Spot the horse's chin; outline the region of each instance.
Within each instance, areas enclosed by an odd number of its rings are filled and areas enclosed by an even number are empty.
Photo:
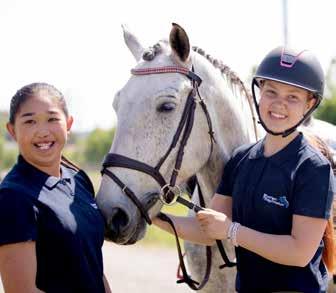
[[[146,233],[146,227],[147,229],[146,223],[142,218],[131,232],[124,235],[118,234],[120,235],[114,235],[116,234],[109,233],[109,230],[105,231],[105,239],[109,241],[111,241],[119,245],[130,245],[134,244],[140,240],[143,239]]]

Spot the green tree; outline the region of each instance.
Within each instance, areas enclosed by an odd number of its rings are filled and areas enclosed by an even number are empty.
[[[335,125],[336,125],[336,91],[333,96],[331,98],[327,99],[324,100],[317,110],[315,116],[317,118],[326,121]]]
[[[336,72],[336,56],[331,62],[326,75],[326,92],[325,97],[321,104],[317,110],[314,116],[319,119],[326,121],[335,125],[336,125],[336,80],[335,76]]]
[[[8,170],[16,163],[18,154],[18,150],[16,148],[12,148],[4,151],[3,161],[2,159],[1,162],[2,164],[0,165],[1,167],[0,169],[4,168],[2,169]]]
[[[15,163],[17,158],[18,152],[17,148],[12,144],[5,140],[4,136],[1,135],[0,138],[0,172],[2,172],[11,168]]]
[[[7,112],[3,111],[0,111],[0,136],[3,137],[6,135],[6,124],[8,120],[8,116]]]
[[[86,162],[97,167],[102,163],[103,158],[109,150],[111,146],[114,137],[115,129],[113,128],[109,130],[105,130],[98,128],[92,131],[86,140],[84,148],[84,158]]]
[[[3,162],[4,156],[4,139],[2,135],[0,137],[0,162]],[[0,166],[2,165],[4,164],[0,164]]]

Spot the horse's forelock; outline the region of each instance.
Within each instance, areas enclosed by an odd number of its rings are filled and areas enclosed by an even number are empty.
[[[148,47],[150,48],[145,49],[142,58],[146,61],[150,61],[154,59],[158,54],[162,52],[162,48],[160,44],[161,43],[157,43],[153,46]]]
[[[169,48],[169,44],[168,40],[160,40],[160,41],[144,50],[144,52],[142,58],[146,61],[151,61],[157,56],[162,53],[166,52]]]

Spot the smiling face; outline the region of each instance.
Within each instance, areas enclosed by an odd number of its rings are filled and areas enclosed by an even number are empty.
[[[61,153],[67,138],[67,133],[70,129],[72,124],[72,117],[67,117],[59,104],[59,101],[51,96],[47,91],[41,90],[33,96],[28,98],[20,107],[15,116],[15,120],[14,124],[8,123],[7,128],[12,137],[17,141],[20,153],[25,159],[28,162],[39,169],[53,176],[59,176],[60,168]]]
[[[282,132],[292,127],[298,123],[314,104],[316,101],[308,91],[297,87],[269,80],[266,80],[261,84],[259,109],[261,118],[268,128],[274,132]]]

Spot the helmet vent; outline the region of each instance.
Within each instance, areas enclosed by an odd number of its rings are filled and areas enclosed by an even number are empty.
[[[297,59],[298,56],[294,56],[287,54],[283,53],[281,56],[280,65],[282,66],[292,68],[295,63]]]

